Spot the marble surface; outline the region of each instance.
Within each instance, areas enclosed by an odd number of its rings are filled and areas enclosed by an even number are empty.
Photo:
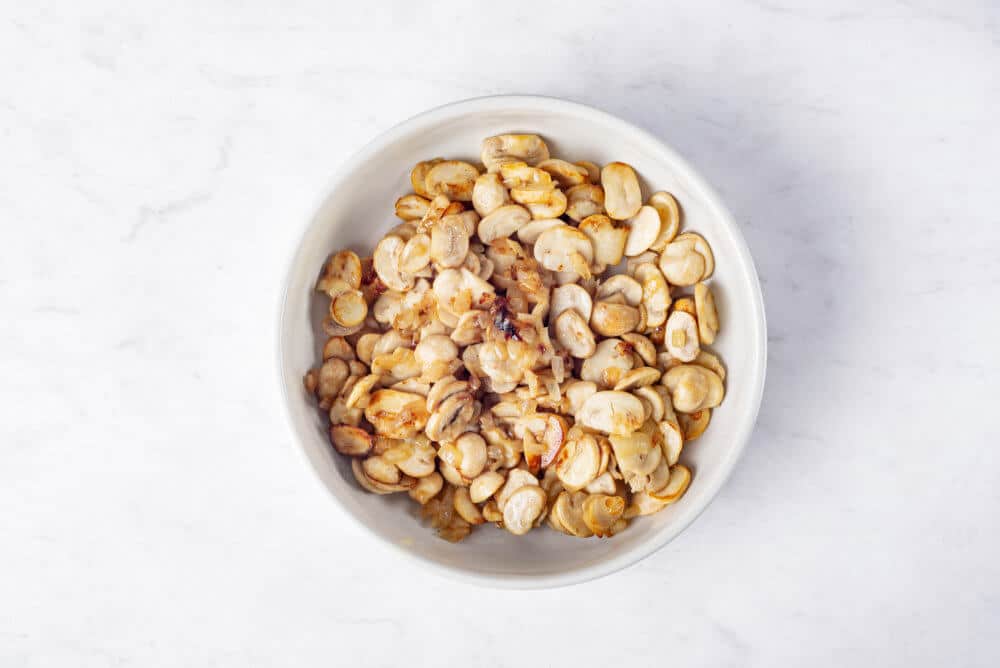
[[[252,666],[631,665],[994,666],[1000,661],[1000,487],[997,483],[1000,261],[997,177],[1000,172],[1000,12],[996,3],[911,1],[632,3],[484,3],[178,2],[5,3],[0,19],[0,414],[0,664],[7,666]],[[769,378],[757,432],[730,482],[709,510],[673,544],[635,567],[597,582],[551,592],[496,592],[451,583],[395,560],[340,514],[289,437],[280,413],[274,368],[274,324],[283,264],[334,168],[370,137],[416,112],[454,99],[503,92],[545,93],[594,104],[650,129],[678,148],[716,185],[744,229],[763,280],[770,330]]]

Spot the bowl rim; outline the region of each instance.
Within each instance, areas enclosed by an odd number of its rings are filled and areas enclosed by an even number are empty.
[[[588,105],[556,97],[539,95],[504,94],[468,98],[444,104],[407,118],[379,134],[341,162],[329,180],[311,214],[302,224],[286,264],[283,283],[279,294],[276,349],[277,372],[285,423],[301,456],[305,457],[316,481],[322,485],[347,517],[369,535],[401,556],[449,579],[496,589],[546,589],[580,584],[612,574],[636,564],[664,547],[690,526],[715,499],[745,450],[756,424],[762,400],[767,368],[767,339],[766,316],[758,272],[745,239],[734,218],[717,193],[691,164],[673,148],[650,132],[612,114]],[[459,115],[476,112],[493,112],[514,109],[550,111],[585,118],[608,126],[661,153],[727,228],[740,259],[746,265],[751,281],[752,309],[755,314],[753,336],[758,342],[753,361],[752,375],[756,382],[747,389],[752,393],[750,408],[735,438],[736,446],[720,465],[722,472],[700,506],[694,507],[670,526],[630,549],[599,562],[564,573],[549,575],[495,575],[471,572],[460,567],[443,564],[429,557],[412,552],[384,537],[359,519],[322,478],[304,443],[305,437],[292,412],[283,352],[284,333],[289,312],[290,284],[307,235],[323,205],[358,163],[385,146],[425,126]]]

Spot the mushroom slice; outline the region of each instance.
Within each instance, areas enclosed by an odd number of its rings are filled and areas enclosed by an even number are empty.
[[[403,299],[404,293],[394,290],[390,290],[385,292],[378,297],[373,305],[371,312],[376,322],[392,326],[402,309]]]
[[[590,325],[595,332],[603,336],[616,337],[635,330],[640,321],[640,312],[637,308],[624,304],[613,303],[605,301],[597,301],[594,306],[590,321]]]
[[[679,422],[676,419],[672,420],[665,420],[658,422],[658,427],[662,438],[661,445],[666,463],[671,466],[677,463],[683,449],[684,437]],[[704,412],[710,412],[708,408]]]
[[[472,194],[472,201],[474,209],[480,216],[485,217],[510,201],[508,191],[504,186],[498,173],[487,173],[479,176],[475,182]]]
[[[403,491],[407,491],[411,487],[405,487],[399,484],[393,485],[388,485],[374,480],[367,475],[363,467],[363,461],[368,461],[357,458],[353,458],[351,462],[352,473],[361,487],[367,491],[377,494],[388,494]]]
[[[426,504],[441,491],[444,481],[440,474],[434,472],[418,479],[417,483],[408,493],[410,497],[422,505]]]
[[[615,480],[609,472],[604,472],[588,484],[584,489],[588,494],[606,494],[610,495],[615,494],[617,487]]]
[[[469,292],[471,299],[472,308],[481,309],[486,309],[492,304],[495,293],[495,289],[491,283],[481,278],[476,274],[464,268],[460,269],[463,289]]]
[[[558,183],[560,187],[567,188],[586,183],[589,179],[589,174],[587,169],[578,165],[559,159],[553,159],[552,158],[540,162],[535,166],[549,173]]]
[[[462,217],[458,215],[443,216],[431,229],[430,258],[440,267],[452,268],[462,265],[469,250],[469,244],[470,234]]]
[[[521,244],[509,238],[501,238],[490,244],[486,249],[486,255],[495,265],[494,274],[504,274],[511,270],[518,262],[530,261],[530,255]]]
[[[603,188],[599,185],[587,184],[585,183],[568,188],[565,193],[567,198],[566,215],[578,223],[590,216],[603,214],[605,197]]]
[[[587,321],[573,308],[562,312],[555,321],[555,330],[556,338],[572,357],[579,359],[586,359],[593,355],[596,350],[596,344],[593,333],[588,325]]]
[[[462,353],[462,360],[463,364],[472,377],[479,379],[483,379],[485,375],[480,358],[480,352],[484,344],[478,343],[467,346]]]
[[[349,376],[349,368],[346,362],[337,358],[332,358],[324,362],[316,375],[316,387],[315,391],[321,407],[328,408],[333,399],[341,390]]]
[[[421,220],[426,214],[431,201],[417,194],[409,194],[397,199],[395,205],[395,212],[398,217],[406,221]]]
[[[435,196],[426,189],[426,177],[431,168],[437,164],[443,162],[443,158],[434,158],[434,159],[417,163],[412,170],[410,176],[412,186],[416,194],[427,199]]]
[[[714,299],[711,291],[703,282],[695,285],[695,302],[697,314],[699,337],[703,344],[712,344],[719,330],[719,321]]]
[[[350,344],[342,337],[330,337],[324,345],[322,353],[323,360],[326,361],[332,358],[337,358],[348,362],[356,359],[355,353]]]
[[[396,462],[396,466],[405,474],[417,478],[421,478],[432,475],[435,470],[436,449],[426,437],[419,435],[409,443],[411,447],[408,456]]]
[[[630,434],[642,425],[644,418],[644,411],[641,401],[636,397],[626,392],[616,391],[600,391],[588,398],[581,407],[576,416],[577,422],[591,429],[609,434],[622,435]]]
[[[674,240],[665,247],[660,257],[659,267],[670,284],[681,286],[690,286],[709,277],[714,272],[714,257],[708,244],[700,235],[693,233],[686,233],[677,236]]]
[[[595,250],[595,262],[611,266],[617,265],[622,260],[629,230],[623,226],[618,225],[607,216],[600,214],[594,214],[582,220],[579,225],[579,230],[589,238]]]
[[[635,256],[627,258],[626,261],[626,273],[631,276],[635,277],[635,271],[637,267],[643,264],[648,263],[656,264],[660,254],[650,250]]]
[[[500,168],[503,185],[511,190],[511,198],[519,202],[519,197],[526,203],[532,201],[544,201],[546,193],[554,189],[555,185],[548,173],[520,161],[504,163]]]
[[[649,481],[646,487],[648,490],[655,491],[663,489],[667,484],[670,477],[670,466],[662,452],[659,462],[654,470],[649,477]]]
[[[630,391],[634,389],[651,385],[657,381],[661,377],[661,372],[655,368],[644,366],[629,370],[614,387],[613,389],[617,391]]]
[[[439,308],[439,317],[441,317],[440,309],[458,316],[473,308],[485,308],[491,300],[490,297],[496,292],[492,285],[475,274],[463,267],[459,269],[445,269],[438,274],[433,283],[433,289]],[[451,326],[458,325],[456,319]]]
[[[626,220],[636,215],[642,205],[642,197],[637,175],[630,165],[619,162],[613,162],[604,166],[601,172],[601,183],[605,193],[605,209],[610,217],[619,220]]]
[[[509,237],[531,220],[531,214],[523,207],[516,204],[509,204],[498,207],[479,221],[478,233],[481,243],[490,244],[497,239]]]
[[[401,257],[405,243],[399,236],[386,236],[377,244],[373,256],[373,263],[374,269],[380,280],[389,288],[393,290],[404,291],[414,287],[414,277],[401,273]]]
[[[419,376],[423,370],[416,358],[413,350],[406,348],[396,348],[393,352],[378,355],[372,360],[371,373],[380,376],[390,376],[387,382],[394,382]]]
[[[454,214],[463,222],[467,235],[471,238],[477,234],[477,227],[481,218],[478,213],[472,210],[464,211]],[[477,246],[477,250],[483,250]]]
[[[670,392],[673,406],[677,411],[684,413],[694,413],[706,408],[712,408],[720,404],[724,396],[724,386],[718,375],[703,367],[692,364],[682,364],[668,370],[663,377],[663,383]]]
[[[369,374],[356,381],[345,398],[345,405],[349,408],[359,407],[363,408],[367,406],[371,390],[379,383],[380,376],[373,374]]]
[[[476,272],[477,276],[485,281],[489,281],[493,276],[495,267],[494,268],[494,263],[483,255],[477,254],[476,255],[480,263],[480,268],[479,272]]]
[[[330,429],[330,436],[333,446],[340,454],[354,457],[367,455],[372,450],[373,440],[371,434],[358,427],[347,425],[333,425]]]
[[[642,304],[645,308],[647,316],[646,328],[655,328],[663,325],[667,318],[667,313],[671,303],[671,299],[669,286],[662,273],[654,263],[644,263],[635,267],[633,275],[642,287]]]
[[[547,511],[551,508],[559,494],[564,491],[564,487],[556,474],[555,467],[551,467],[546,469],[540,483],[541,488],[546,492],[547,498]],[[544,516],[539,519],[544,520]],[[543,515],[547,516],[547,512]]]
[[[656,364],[657,358],[656,347],[646,336],[636,333],[626,333],[620,337],[631,346],[633,351],[641,358],[646,365],[652,366]]]
[[[589,183],[600,184],[601,170],[600,166],[590,161],[584,160],[573,163],[587,170]]]
[[[557,493],[555,498],[549,498],[549,503],[550,511],[547,515],[547,522],[550,528],[563,534],[572,535],[567,529],[563,527],[553,513],[554,507],[559,495],[565,491],[560,489]]]
[[[448,336],[442,335],[432,335],[422,339],[413,351],[417,362],[425,367],[442,362],[446,362],[458,358],[458,347]]]
[[[503,518],[504,528],[516,535],[524,535],[533,528],[535,521],[544,511],[546,503],[546,493],[538,486],[526,486],[519,489],[509,497],[503,507]]]
[[[692,413],[677,413],[676,417],[685,442],[693,440],[702,435],[707,428],[711,417],[711,410],[706,408]]]
[[[456,487],[461,487],[467,485],[470,481],[464,479],[459,471],[451,464],[443,460],[438,460],[438,468],[446,482]],[[439,455],[442,453],[439,449]]]
[[[563,221],[557,218],[531,220],[520,227],[517,231],[517,237],[521,242],[529,244],[534,244],[539,236],[544,232],[550,228],[565,224]]]
[[[651,195],[648,202],[658,213],[661,223],[659,235],[650,247],[653,251],[660,252],[676,237],[679,228],[680,218],[680,212],[678,204],[672,195],[666,192],[661,191]]]
[[[568,490],[575,491],[583,488],[597,477],[601,461],[601,451],[596,440],[592,435],[584,433],[578,433],[568,440],[557,458],[555,471],[559,479]]]
[[[392,491],[403,491],[411,488],[416,485],[416,480],[408,477],[404,478],[399,470],[390,460],[383,456],[377,455],[361,460],[362,470],[369,481],[376,486],[382,485],[400,488]]]
[[[408,240],[401,251],[399,267],[402,273],[412,275],[416,274],[425,268],[431,262],[431,238],[429,235],[420,233],[413,236]]]
[[[503,475],[495,471],[488,471],[476,477],[470,485],[469,490],[471,500],[475,503],[481,503],[489,499],[503,486],[505,479]]]
[[[550,514],[558,529],[570,535],[585,538],[593,535],[592,531],[585,523],[583,517],[583,504],[589,495],[584,492],[573,492],[563,491],[557,498]]]
[[[695,359],[693,363],[706,368],[716,373],[722,381],[725,381],[726,375],[726,370],[718,356],[702,348],[698,355]]]
[[[426,423],[426,435],[434,441],[450,440],[455,438],[469,427],[470,422],[477,416],[478,407],[471,393],[463,392],[445,399],[429,417]]]
[[[550,322],[554,322],[564,311],[573,310],[582,316],[584,320],[589,321],[592,313],[593,303],[591,296],[584,288],[574,282],[556,287],[552,290],[549,316]]]
[[[330,316],[337,324],[347,328],[351,328],[363,323],[368,313],[368,307],[361,290],[349,290],[340,293],[332,299],[329,310]]]
[[[381,389],[372,394],[369,404],[365,409],[365,416],[375,429],[378,434],[392,438],[406,439],[414,437],[427,423],[429,415],[425,405],[425,399],[421,395],[386,389]]]
[[[595,299],[608,301],[613,295],[620,294],[624,297],[625,303],[631,306],[638,306],[642,300],[643,292],[641,284],[633,278],[624,274],[619,274],[610,277],[599,285],[595,294]]]
[[[662,451],[654,437],[657,429],[651,423],[647,422],[638,430],[626,435],[614,434],[608,437],[613,449],[618,468],[632,492],[636,492],[648,489],[651,476],[662,459]]]
[[[657,491],[651,492],[649,495],[655,500],[668,504],[676,502],[684,493],[687,489],[691,480],[691,472],[686,466],[678,464],[671,467],[669,479],[665,487]]]
[[[334,290],[340,290],[339,283],[344,283],[351,289],[357,290],[361,287],[362,267],[360,259],[354,251],[344,250],[333,255],[325,265],[323,274],[317,283],[316,289],[334,297]]]
[[[657,357],[657,366],[665,373],[671,369],[684,363],[683,362],[675,358],[668,352],[660,352]]]
[[[694,251],[704,258],[705,269],[702,280],[709,278],[714,272],[715,264],[714,259],[714,255],[708,243],[701,235],[691,232],[679,234],[674,241],[689,242],[693,243]]]
[[[534,165],[549,158],[549,150],[542,138],[534,134],[508,134],[489,137],[483,140],[481,148],[481,160],[490,172],[497,172],[502,165],[508,162],[519,161]]]
[[[490,522],[498,523],[498,527],[502,521],[503,517],[494,499],[491,499],[485,503],[481,511],[485,519]]]
[[[502,488],[494,496],[499,508],[502,511],[510,497],[517,491],[523,487],[530,486],[539,487],[539,481],[534,475],[527,471],[522,469],[513,469],[508,472],[506,481]]]
[[[556,192],[554,185],[548,182],[542,183],[529,183],[521,187],[512,187],[510,191],[511,198],[513,201],[526,206],[548,203],[551,199],[554,192]]]
[[[665,415],[665,404],[664,397],[652,386],[647,385],[635,388],[632,393],[644,402],[644,406],[648,404],[648,409],[647,419],[656,422],[663,420]],[[616,386],[615,390],[622,389]]]
[[[631,353],[631,348],[620,339],[610,338],[598,343],[594,354],[583,362],[580,372],[580,378],[585,381],[594,382],[602,388],[611,389],[619,382],[626,372],[633,368],[633,361]]]
[[[413,233],[425,233],[431,229],[443,216],[448,215],[457,214],[462,211],[462,207],[461,203],[453,202],[443,195],[437,195],[430,200],[427,211],[420,221],[415,227],[411,224],[407,224],[414,230]]]
[[[459,454],[459,462],[453,463],[465,480],[473,480],[482,473],[487,464],[488,455],[486,442],[480,434],[468,432],[461,435],[454,441],[454,446]]]
[[[562,391],[566,404],[563,412],[567,413],[571,415],[575,415],[584,402],[592,395],[598,391],[598,386],[595,382],[579,380],[572,380],[566,384]]]
[[[335,322],[332,317],[326,316],[321,323],[322,331],[329,336],[350,336],[359,332],[364,326],[363,322],[351,327],[345,327]]]
[[[377,341],[373,345],[371,352],[372,359],[378,356],[394,352],[397,348],[409,348],[412,344],[410,339],[403,336],[398,330],[389,330],[378,337]],[[367,362],[370,366],[371,361]]]
[[[625,222],[628,228],[628,235],[625,248],[625,255],[631,257],[637,256],[649,249],[659,235],[661,224],[660,216],[653,207],[648,205],[640,207],[639,211]]]
[[[544,201],[527,202],[526,206],[530,213],[533,219],[540,220],[556,218],[564,214],[568,203],[566,195],[560,190],[556,189],[549,192]]]
[[[453,160],[446,160],[434,164],[427,172],[425,178],[425,189],[431,196],[442,195],[453,201],[471,201],[474,184],[479,175],[478,170],[472,165],[465,162]]]
[[[488,313],[484,311],[471,310],[464,313],[458,318],[458,322],[449,336],[458,346],[465,346],[477,343],[482,342],[487,323]]]
[[[684,311],[674,311],[667,320],[664,344],[668,353],[674,358],[684,362],[694,361],[700,351],[698,333],[698,327],[694,317]]]
[[[568,225],[553,227],[545,231],[539,236],[534,245],[534,258],[544,267],[552,271],[565,272],[572,271],[584,278],[590,278],[589,266],[593,259],[593,246],[589,238],[579,230]]]
[[[460,487],[454,492],[453,502],[453,506],[456,512],[467,522],[472,525],[478,525],[484,523],[485,519],[479,509],[471,499],[468,488]]]
[[[611,535],[611,529],[622,516],[625,509],[625,500],[621,497],[602,494],[592,494],[584,500],[582,507],[583,521],[594,535],[600,537],[605,537]]]
[[[622,517],[629,519],[639,516],[645,516],[655,514],[670,504],[654,499],[647,491],[632,493],[630,504]]]

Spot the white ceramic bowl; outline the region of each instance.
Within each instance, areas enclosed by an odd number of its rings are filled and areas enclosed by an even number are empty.
[[[495,96],[462,101],[425,112],[385,132],[344,163],[319,210],[307,224],[288,271],[279,325],[280,377],[291,425],[311,464],[342,509],[399,553],[458,579],[496,587],[531,588],[562,586],[610,574],[651,554],[672,540],[705,509],[731,472],[753,429],[763,389],[766,354],[766,329],[762,298],[754,265],[742,234],[719,198],[688,163],[655,136],[597,109],[558,99],[530,96]],[[506,132],[531,132],[543,135],[553,155],[572,160],[586,159],[602,164],[619,159],[634,166],[643,182],[644,195],[660,189],[673,193],[683,209],[682,229],[700,232],[714,249],[717,267],[711,280],[723,329],[714,346],[728,368],[726,400],[713,414],[708,432],[683,452],[682,461],[695,472],[690,488],[678,503],[657,514],[632,521],[627,530],[611,539],[575,539],[543,527],[521,538],[485,525],[458,545],[443,541],[417,519],[416,506],[406,495],[377,496],[365,492],[354,482],[347,459],[335,453],[329,444],[324,419],[302,386],[302,374],[316,363],[324,336],[318,326],[327,304],[312,289],[325,258],[332,251],[347,247],[368,255],[381,235],[394,224],[393,202],[411,189],[408,172],[416,162],[438,156],[477,161],[482,138]]]

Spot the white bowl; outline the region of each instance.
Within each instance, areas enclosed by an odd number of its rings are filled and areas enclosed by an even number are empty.
[[[317,213],[306,226],[288,271],[279,325],[280,378],[291,425],[311,464],[342,509],[399,553],[458,579],[496,587],[531,588],[562,586],[606,575],[633,564],[667,544],[703,511],[729,476],[752,431],[761,399],[765,375],[766,331],[762,297],[752,258],[740,231],[718,196],[677,153],[649,133],[597,109],[558,99],[530,96],[495,96],[456,102],[418,115],[383,133],[344,164]],[[714,413],[707,433],[684,450],[681,460],[695,472],[689,489],[679,502],[657,514],[632,521],[627,530],[610,539],[575,539],[544,528],[519,538],[490,526],[481,526],[459,545],[442,541],[416,517],[417,505],[404,495],[378,496],[364,492],[353,479],[348,460],[331,449],[323,416],[302,387],[302,374],[316,363],[324,336],[318,326],[326,306],[312,287],[329,252],[346,247],[368,255],[381,235],[394,224],[393,202],[411,189],[408,172],[416,162],[438,156],[477,161],[482,138],[506,132],[531,132],[543,135],[553,155],[572,160],[588,159],[600,164],[616,160],[632,164],[640,175],[645,195],[660,189],[673,193],[683,209],[682,229],[700,232],[714,249],[717,267],[711,280],[723,329],[713,348],[727,365],[727,397]]]

